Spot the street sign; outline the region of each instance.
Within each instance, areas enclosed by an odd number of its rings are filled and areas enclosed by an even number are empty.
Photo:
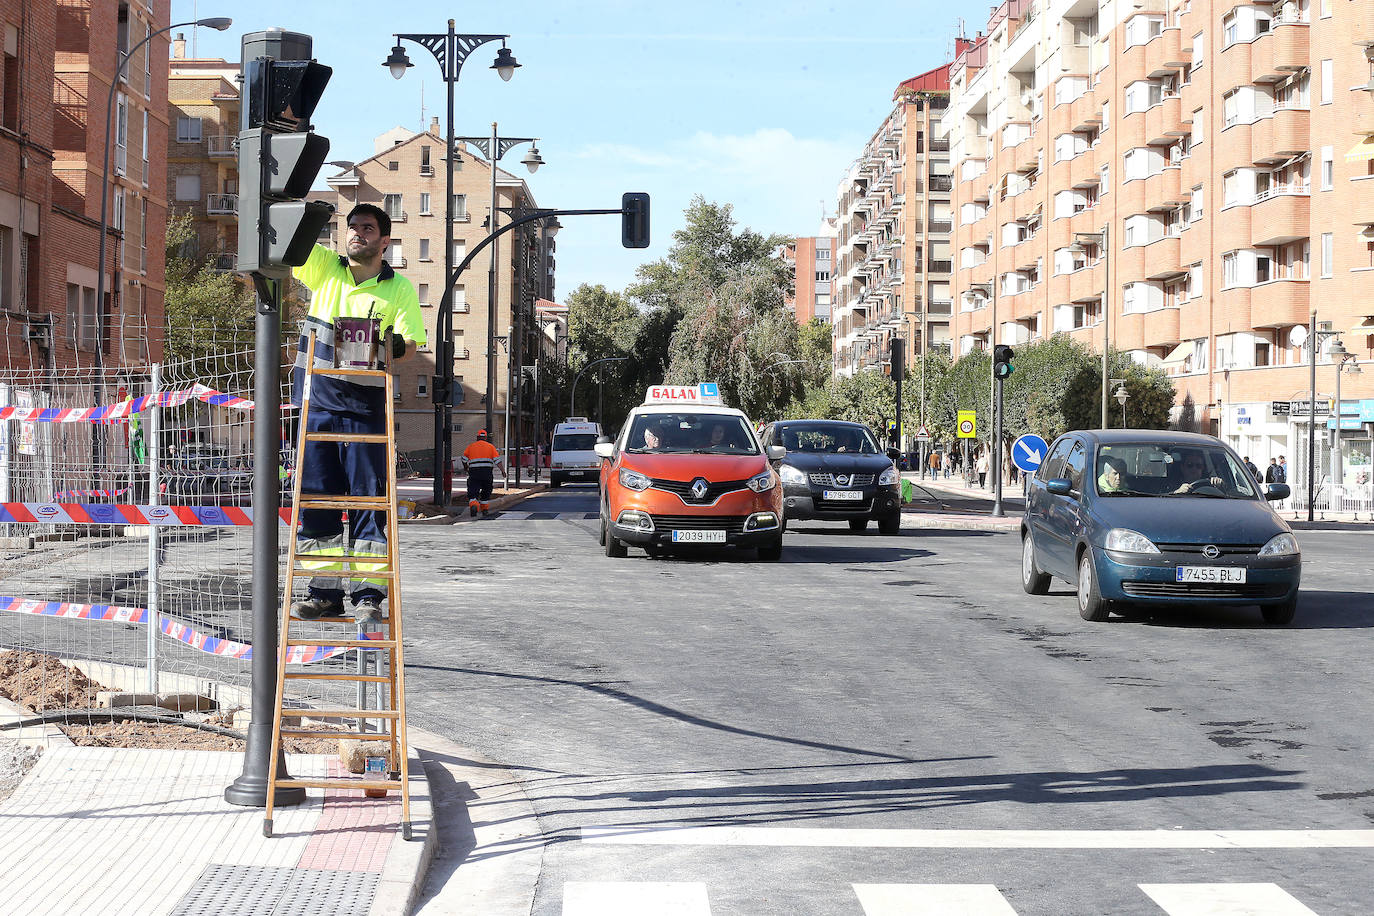
[[[958,438],[976,438],[976,411],[970,410],[959,410],[957,413],[957,434]]]
[[[927,442],[931,440],[931,437],[926,427],[923,425],[917,430],[916,438],[918,441]]]
[[[1047,451],[1047,443],[1042,437],[1032,434],[1024,434],[1013,443],[1011,454],[1014,465],[1023,472],[1032,473],[1037,470],[1043,461]]]

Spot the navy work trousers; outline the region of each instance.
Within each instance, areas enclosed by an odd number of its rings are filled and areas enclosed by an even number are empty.
[[[363,443],[307,442],[299,465],[302,495],[384,496],[387,483],[387,450],[384,444]],[[385,434],[385,413],[375,416],[319,409],[312,406],[307,421],[307,431],[368,434]],[[303,509],[300,514],[300,528],[297,533],[298,552],[306,549],[304,542],[326,542],[341,538],[343,530],[342,511],[329,509]],[[349,543],[369,542],[385,546],[387,533],[384,512],[349,510]],[[343,581],[355,603],[366,596],[382,601],[385,593],[362,580]],[[341,603],[343,588],[320,588],[312,583],[309,590],[312,596]]]
[[[489,503],[493,487],[493,467],[478,467],[468,469],[467,482],[467,493],[469,502],[476,500],[483,504]]]

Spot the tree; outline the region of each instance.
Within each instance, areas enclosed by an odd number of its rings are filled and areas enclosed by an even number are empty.
[[[203,252],[190,212],[173,212],[168,221],[166,240],[166,278],[165,299],[166,323],[164,358],[168,363],[181,364],[180,374],[200,380],[212,387],[221,387],[235,374],[251,371],[254,357],[255,321],[254,296],[235,274],[211,270],[211,257]],[[283,320],[284,340],[288,332],[288,322]]]
[[[602,285],[582,284],[569,296],[568,385],[576,380],[577,374],[597,360],[620,358],[634,359],[644,318],[622,293],[609,291]],[[633,373],[623,361],[595,366],[583,379],[580,391],[568,393],[570,409],[581,403],[578,414],[593,417],[609,430],[619,423],[639,398],[623,382]],[[597,414],[595,406],[599,401],[604,415]],[[572,402],[573,396],[581,396],[581,402]]]

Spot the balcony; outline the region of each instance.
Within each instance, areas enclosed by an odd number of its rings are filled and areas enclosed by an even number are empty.
[[[1177,166],[1167,166],[1160,172],[1144,180],[1144,193],[1145,209],[1152,210],[1179,204],[1187,200],[1190,195],[1190,189],[1186,190],[1181,187],[1181,169]]]
[[[1122,284],[1141,281],[1146,277],[1146,256],[1147,250],[1145,245],[1134,245],[1120,250],[1112,261],[1113,283],[1114,287]]]
[[[1348,199],[1351,205],[1350,213],[1352,222],[1357,226],[1369,226],[1374,225],[1374,178],[1350,182],[1352,194]]]
[[[937,219],[933,219],[928,222],[928,231],[932,234],[949,234],[953,228],[953,224],[951,220],[945,219],[941,220]]]
[[[1177,96],[1165,97],[1160,103],[1147,110],[1145,121],[1145,142],[1150,145],[1173,143],[1174,138],[1183,133],[1181,99]]]
[[[1307,237],[1311,234],[1310,225],[1310,197],[1306,186],[1292,189],[1273,189],[1257,198],[1251,209],[1251,247],[1279,245]]]
[[[1087,130],[1101,125],[1101,106],[1094,91],[1090,89],[1071,103],[1069,118],[1071,129],[1078,131]]]
[[[237,195],[221,193],[207,195],[207,212],[213,216],[237,216]]]
[[[1306,108],[1279,108],[1274,111],[1272,122],[1271,143],[1271,151],[1275,157],[1286,157],[1301,154],[1309,149],[1310,139],[1310,110]]]
[[[404,211],[395,211],[393,212],[388,212],[387,214],[393,224],[402,223],[406,223],[408,220],[408,214]],[[456,220],[458,217],[454,216]]]
[[[1122,313],[1111,328],[1113,346],[1121,350],[1131,351],[1143,349],[1145,345],[1144,325],[1145,313],[1137,311]]]
[[[1310,281],[1303,280],[1276,280],[1256,286],[1251,291],[1251,319],[1255,328],[1273,328],[1304,324],[1308,322],[1310,314]]]
[[[1166,308],[1144,313],[1142,330],[1145,347],[1175,346],[1182,340],[1179,335],[1180,311],[1176,308]]]
[[[1100,173],[1096,156],[1094,150],[1091,149],[1073,158],[1070,165],[1070,183],[1073,188],[1082,188],[1098,184],[1100,180]]]
[[[207,138],[207,150],[210,158],[228,158],[237,156],[237,135],[215,135]]]
[[[422,177],[432,177],[435,173],[435,168],[431,165],[420,165],[419,172]]]
[[[1100,274],[1101,261],[1096,264],[1076,271],[1070,275],[1068,301],[1078,303],[1097,299],[1101,296],[1103,288],[1102,278]]]
[[[928,190],[934,193],[949,193],[953,187],[953,180],[952,176],[942,175],[932,175],[929,177]]]
[[[1160,35],[1149,41],[1146,45],[1145,66],[1147,74],[1153,79],[1168,75],[1181,68],[1188,59],[1182,55],[1180,44],[1180,30],[1176,26],[1162,30]]]
[[[964,136],[962,143],[962,159],[986,160],[989,153],[989,143],[987,135],[975,136]]]
[[[927,263],[928,272],[934,274],[948,274],[953,272],[953,261],[941,259],[929,259]]]
[[[220,273],[228,273],[235,272],[237,268],[237,256],[233,253],[217,253],[210,261],[208,268],[211,272]]]
[[[407,267],[408,261],[404,256],[392,256],[386,258],[386,263],[395,269],[403,269]]]

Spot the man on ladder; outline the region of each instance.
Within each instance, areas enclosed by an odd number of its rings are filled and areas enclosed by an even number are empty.
[[[477,439],[465,449],[461,457],[467,476],[467,490],[470,516],[475,517],[480,509],[484,517],[488,514],[494,479],[494,467],[501,454],[488,440],[488,430],[482,429],[477,432]]]
[[[346,256],[316,244],[306,264],[292,272],[313,293],[293,373],[292,402],[300,406],[310,331],[314,331],[316,369],[335,366],[335,323],[338,318],[376,319],[381,335],[379,345],[394,362],[411,357],[426,338],[415,288],[383,259],[390,242],[390,219],[380,207],[366,203],[355,206],[347,216]],[[378,557],[373,566],[352,562],[352,569],[367,571],[385,568],[387,552],[385,527],[377,511],[350,511],[347,538],[339,509],[302,509],[296,538],[300,565],[314,573],[306,598],[293,602],[290,613],[305,620],[344,615],[344,579],[327,573],[345,571],[345,558]],[[372,443],[306,442],[297,461],[302,494],[386,495],[387,446]],[[351,379],[314,375],[311,382],[308,432],[386,434],[385,379],[361,377]],[[354,619],[361,625],[380,621],[388,587],[385,579],[349,579]]]

